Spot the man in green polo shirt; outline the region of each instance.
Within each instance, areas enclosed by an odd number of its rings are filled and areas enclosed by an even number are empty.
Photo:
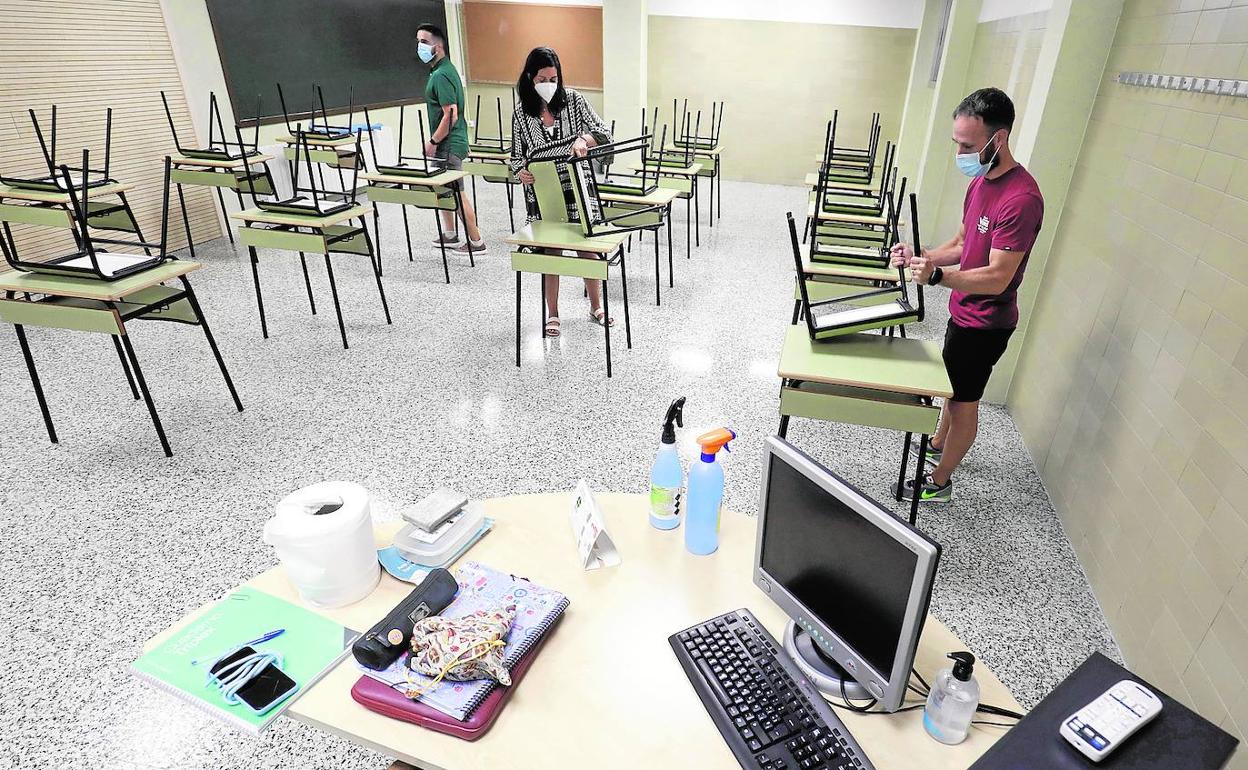
[[[432,132],[424,150],[426,156],[436,158],[443,168],[459,170],[468,153],[467,119],[464,114],[465,97],[462,81],[456,69],[447,56],[447,46],[444,32],[436,25],[427,23],[419,26],[417,32],[417,50],[420,60],[432,68],[424,91],[429,123]],[[482,254],[486,248],[478,228],[475,210],[467,196],[461,196],[468,240],[455,249],[461,253]],[[441,232],[434,244],[457,245],[459,240],[454,212],[443,211]],[[453,188],[462,190],[462,183],[455,182]]]

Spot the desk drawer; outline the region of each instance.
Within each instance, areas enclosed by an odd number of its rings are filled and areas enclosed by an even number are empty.
[[[321,234],[245,226],[238,229],[240,240],[245,245],[279,250],[300,251],[317,254],[325,253],[325,239]]]
[[[13,324],[112,334],[116,335],[125,333],[119,313],[101,303],[83,301],[79,304],[60,304],[51,300],[37,301],[0,299],[0,320]]]
[[[72,222],[65,208],[3,203],[0,207],[0,221],[49,227],[68,228],[72,227]]]
[[[608,279],[608,264],[606,260],[592,259],[526,252],[511,252],[512,270],[519,272],[526,272],[604,280]]]
[[[395,185],[371,184],[365,189],[370,201],[408,205],[419,208],[451,210],[455,209],[455,199],[451,190],[445,187],[439,187],[416,189],[402,187]]]
[[[462,170],[468,174],[480,177],[487,181],[494,182],[518,182],[512,175],[508,166],[502,163],[471,160],[465,160],[462,165]]]
[[[941,409],[933,405],[924,404],[919,396],[844,386],[806,382],[796,385],[782,388],[780,414],[917,433],[935,433]]]

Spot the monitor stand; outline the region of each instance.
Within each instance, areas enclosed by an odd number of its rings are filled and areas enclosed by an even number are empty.
[[[870,700],[875,697],[833,660],[825,656],[805,631],[798,628],[791,619],[786,626],[783,644],[786,652],[802,672],[820,692],[824,697],[839,701],[846,697],[852,700]]]

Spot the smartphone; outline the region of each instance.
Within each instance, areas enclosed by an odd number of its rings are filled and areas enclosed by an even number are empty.
[[[236,695],[243,704],[256,714],[264,714],[294,694],[298,688],[297,683],[272,663],[265,667],[244,686],[237,691]],[[256,652],[251,646],[245,646],[217,663],[209,670],[214,676],[224,668]]]

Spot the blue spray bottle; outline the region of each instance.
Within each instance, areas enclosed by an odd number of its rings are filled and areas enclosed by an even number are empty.
[[[684,396],[673,401],[666,413],[661,436],[661,443],[652,466],[650,476],[650,524],[658,529],[669,530],[678,527],[680,523],[684,475],[675,444],[675,425],[683,426],[683,410],[686,400]]]
[[[736,437],[735,431],[725,428],[718,428],[698,437],[697,441],[701,446],[700,461],[693,463],[689,471],[688,508],[685,536],[686,547],[689,552],[699,555],[712,554],[718,547],[721,502],[723,494],[724,476],[722,466],[717,460],[716,453]]]

